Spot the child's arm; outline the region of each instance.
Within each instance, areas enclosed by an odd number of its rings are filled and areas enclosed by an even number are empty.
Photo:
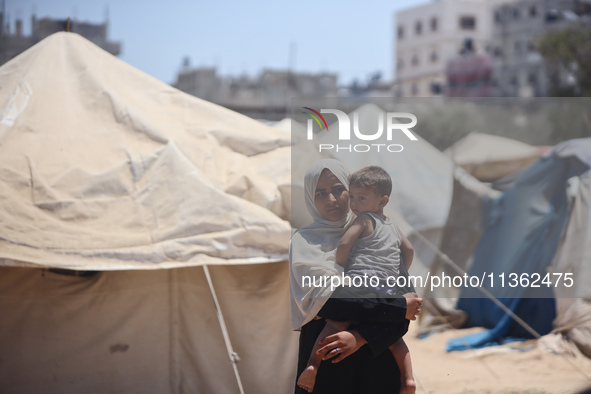
[[[369,227],[373,232],[372,219],[367,215],[359,215],[354,221],[353,223],[347,230],[340,241],[336,253],[336,263],[344,267],[348,259],[349,254],[355,241],[360,237],[365,236]]]
[[[399,228],[398,231],[401,237],[401,244],[400,246],[401,256],[406,267],[408,271],[409,268],[410,269],[414,255],[414,249],[409,241],[402,232],[401,232]]]

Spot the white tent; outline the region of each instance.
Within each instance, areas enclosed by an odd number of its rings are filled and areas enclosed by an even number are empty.
[[[554,328],[553,333],[559,335],[561,339],[572,341],[587,357],[591,357],[591,290],[589,286],[591,279],[591,228],[591,170],[576,178],[572,178],[573,183],[572,192],[572,205],[569,222],[563,239],[549,271],[556,274],[570,272],[575,279],[572,287],[563,286],[555,288],[557,314],[553,324]]]
[[[443,152],[455,163],[460,166],[477,179],[484,182],[494,181],[524,169],[534,163],[542,154],[541,150],[533,146],[509,138],[481,133],[472,132],[448,148]]]
[[[286,255],[289,236],[290,135],[233,112],[178,91],[128,65],[75,34],[57,32],[0,68],[0,297],[2,366],[0,370],[0,386],[11,392],[79,393],[84,392],[155,392],[236,393],[240,381],[247,392],[280,393],[292,391],[297,355],[297,336],[289,329]],[[241,359],[234,371],[232,361],[234,351]],[[216,292],[219,303],[216,308],[212,299]]]
[[[475,249],[483,233],[482,212],[485,202],[498,197],[500,193],[477,180],[460,167],[455,167],[454,171],[453,192],[452,202],[446,224],[442,231],[441,239],[438,253],[430,268],[430,276],[436,276],[444,272],[448,275],[458,275],[462,276],[469,266]],[[426,311],[421,316],[421,329],[419,333],[428,333],[448,329],[450,327],[459,328],[466,322],[466,314],[454,307],[460,291],[456,288],[450,287],[433,289],[424,289]]]
[[[273,123],[271,126],[277,129],[287,132],[291,132],[291,129],[293,122],[296,122],[290,118],[284,118],[281,120]]]

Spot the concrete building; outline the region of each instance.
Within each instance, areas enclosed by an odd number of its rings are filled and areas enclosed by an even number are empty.
[[[520,0],[494,7],[493,12],[493,36],[492,45],[493,67],[493,85],[496,96],[511,97],[524,97],[547,96],[549,92],[549,73],[542,57],[536,50],[535,39],[546,32],[564,28],[585,18],[591,11],[591,5],[589,1],[567,0]],[[562,73],[558,77],[563,85],[569,85],[569,73]]]
[[[300,73],[283,70],[264,70],[256,77],[243,76],[235,77],[226,77],[218,75],[216,68],[201,67],[197,68],[190,68],[187,61],[177,76],[177,81],[172,85],[177,88],[188,93],[231,109],[254,118],[273,120],[280,120],[290,114],[292,97],[337,97],[337,75],[333,73]]]
[[[4,19],[4,14],[0,12],[0,65],[5,63],[16,56],[43,39],[56,32],[67,30],[68,20],[64,20],[45,18],[37,19],[34,14],[31,18],[31,35],[25,36],[23,30],[23,20],[16,19],[14,31],[11,31],[9,24]],[[108,22],[97,24],[73,20],[69,22],[69,31],[77,33],[99,46],[113,55],[118,56],[121,51],[121,43],[108,40]]]
[[[470,39],[476,54],[484,53],[489,50],[493,27],[492,12],[493,5],[508,0],[438,0],[398,12],[395,16],[395,77],[394,95],[404,97],[418,96],[427,97],[442,94],[445,87],[447,62],[461,52],[466,39]]]
[[[493,95],[492,82],[492,58],[490,54],[486,53],[477,54],[473,52],[471,40],[466,40],[465,45],[461,53],[447,62],[446,77],[445,96],[450,97],[489,97]]]

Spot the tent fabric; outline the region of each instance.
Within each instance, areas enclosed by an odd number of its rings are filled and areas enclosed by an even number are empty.
[[[591,231],[591,170],[578,178],[577,186],[573,193],[574,200],[567,229],[563,241],[559,247],[557,254],[550,268],[550,272],[572,272],[574,280],[573,287],[561,287],[554,289],[557,300],[557,314],[553,327],[553,332],[573,342],[586,357],[591,357],[591,288],[589,284],[591,280]]]
[[[235,394],[238,389],[202,266],[165,270],[102,271],[93,276],[83,277],[62,275],[47,270],[16,267],[0,267],[0,313],[3,317],[0,327],[0,344],[2,363],[0,370],[0,391],[15,394],[38,392],[51,394],[105,392],[161,394],[186,392],[209,394]],[[234,349],[240,358],[237,366],[246,392],[273,394],[293,392],[297,354],[297,333],[291,331],[288,312],[288,262],[234,266],[213,266],[209,269]]]
[[[246,392],[275,394],[293,392],[297,355],[297,335],[289,325],[287,253],[291,229],[289,224],[290,138],[286,133],[181,92],[128,65],[74,33],[56,33],[0,67],[0,315],[0,386],[3,392],[24,393],[140,392],[145,393],[236,393],[237,385],[202,266],[208,265],[233,346],[241,359],[238,368]]]
[[[460,167],[454,167],[454,175],[452,201],[446,224],[442,231],[439,251],[459,267],[461,272],[449,265],[441,255],[436,256],[430,270],[431,277],[443,274],[451,275],[463,275],[463,272],[468,270],[475,249],[482,234],[482,227],[481,214],[485,196],[489,199],[497,198],[500,193],[477,180]],[[426,307],[421,317],[421,327],[419,331],[419,336],[447,329],[450,325],[455,328],[459,328],[464,325],[467,316],[464,312],[456,308],[455,302],[459,294],[456,288],[437,288],[432,291],[427,287],[424,294]]]
[[[181,92],[124,63],[76,34],[62,32],[50,36],[0,68],[0,226],[0,261],[84,270],[148,269],[180,267],[204,264],[234,264],[285,260],[290,232],[289,203],[286,199],[290,170],[289,135],[241,115]]]
[[[440,250],[462,269],[467,270],[474,251],[482,234],[481,212],[484,208],[484,201],[498,197],[500,193],[480,182],[460,167],[455,167],[454,172],[452,201],[448,217],[443,232]],[[440,256],[433,265],[446,266]]]
[[[455,163],[460,166],[477,179],[484,182],[491,182],[497,180],[527,167],[534,163],[541,155],[541,151],[537,148],[521,142],[504,137],[472,132],[445,150],[444,153]]]
[[[486,229],[476,249],[469,275],[491,274],[495,277],[502,273],[537,273],[544,277],[556,253],[569,216],[569,202],[566,191],[568,178],[584,175],[591,167],[591,139],[579,139],[565,142],[556,146],[548,155],[540,159],[517,180],[515,186],[493,201],[489,210],[483,214]],[[545,286],[536,289],[529,287],[491,286],[485,281],[483,287],[499,299],[541,335],[550,332],[556,312],[553,290]],[[503,311],[490,300],[483,297],[477,288],[466,288],[461,291],[458,306],[468,314],[467,326],[482,326],[493,329],[471,338],[471,346],[479,346],[501,337],[530,337],[526,330],[505,315]],[[458,347],[455,341],[450,344],[450,348]],[[580,247],[589,249],[589,244]],[[588,279],[579,279],[588,284]]]

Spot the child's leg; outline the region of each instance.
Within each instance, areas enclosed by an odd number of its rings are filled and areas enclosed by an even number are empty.
[[[401,375],[401,387],[400,394],[414,394],[416,389],[416,384],[413,377],[411,359],[409,350],[403,339],[401,338],[388,348],[393,354],[399,367]]]
[[[317,352],[320,348],[320,342],[328,336],[347,329],[351,323],[350,321],[344,322],[340,322],[327,319],[327,322],[325,326],[318,336],[311,353],[307,366],[298,379],[297,385],[309,392],[312,392],[315,382],[317,371],[322,359],[323,355],[318,355]]]

